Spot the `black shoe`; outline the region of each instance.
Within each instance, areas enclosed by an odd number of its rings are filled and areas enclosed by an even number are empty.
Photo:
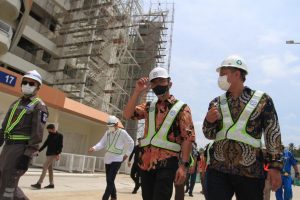
[[[36,189],[41,189],[41,184],[37,183],[35,184],[33,184],[30,186]]]
[[[48,184],[50,185],[43,187],[46,189],[53,189],[54,188],[54,184]]]
[[[189,196],[192,197],[193,197],[193,194],[189,193]]]
[[[185,191],[185,193],[188,193],[189,189],[187,188]]]

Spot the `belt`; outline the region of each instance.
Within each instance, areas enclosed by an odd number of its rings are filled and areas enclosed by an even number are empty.
[[[27,146],[28,142],[28,141],[14,140],[5,140],[5,144],[7,145],[20,144],[26,144]]]

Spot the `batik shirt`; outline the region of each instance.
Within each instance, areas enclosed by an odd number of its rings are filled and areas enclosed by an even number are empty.
[[[167,138],[169,141],[180,144],[186,140],[193,142],[195,138],[194,126],[192,120],[191,111],[189,107],[185,104],[181,109],[177,115],[172,125],[169,130]],[[164,149],[150,145],[149,146],[143,147],[141,151],[141,155],[139,167],[143,170],[149,170],[159,168],[164,166],[159,166],[165,162],[161,162],[172,157],[178,157],[180,153]],[[177,101],[174,96],[171,95],[167,100],[163,101],[158,101],[156,105],[155,117],[156,123],[156,131],[158,131],[162,124],[165,118],[169,111],[172,107]],[[136,106],[135,111],[132,118],[136,120],[145,119],[144,139],[148,133],[148,121],[150,102],[148,102],[140,105]]]
[[[210,164],[209,168],[211,168],[226,173],[243,176],[261,178],[264,176],[263,169],[263,165],[264,159],[261,152],[261,148],[255,148],[247,144],[238,141],[227,139],[215,141],[211,149]],[[267,154],[267,160],[270,168],[278,168],[279,170],[282,168],[281,153],[281,134],[277,114],[271,97],[266,94],[264,94],[248,121],[246,126],[246,130],[249,135],[256,139],[261,139],[264,135]],[[247,87],[245,87],[241,95],[235,99],[228,91],[226,94],[227,100],[232,118],[235,123],[251,98],[255,91],[254,91]],[[206,119],[203,124],[203,132],[207,139],[214,140],[218,131],[222,129],[223,120],[221,116],[215,123],[209,123]],[[214,105],[218,105],[219,112],[221,113],[220,108],[219,96],[210,102],[209,109]]]

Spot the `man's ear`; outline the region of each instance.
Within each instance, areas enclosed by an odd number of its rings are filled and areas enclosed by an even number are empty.
[[[172,86],[172,82],[170,80],[169,84],[169,88],[173,87]]]

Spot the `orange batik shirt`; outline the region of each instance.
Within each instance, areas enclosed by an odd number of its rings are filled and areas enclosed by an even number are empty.
[[[169,141],[174,142],[180,144],[184,141],[187,140],[194,142],[195,138],[195,133],[190,108],[185,104],[181,109],[169,130],[167,137]],[[164,149],[150,145],[149,146],[143,147],[141,152],[139,165],[142,170],[149,170],[158,168],[164,160],[173,157],[178,157],[180,153]],[[156,119],[156,131],[158,131],[162,124],[165,118],[169,111],[172,107],[177,101],[174,96],[171,95],[167,100],[163,101],[158,101],[156,105],[155,117]],[[138,120],[145,119],[144,139],[148,133],[148,121],[150,102],[148,102],[140,105],[136,106],[134,114],[131,119],[136,119]]]

